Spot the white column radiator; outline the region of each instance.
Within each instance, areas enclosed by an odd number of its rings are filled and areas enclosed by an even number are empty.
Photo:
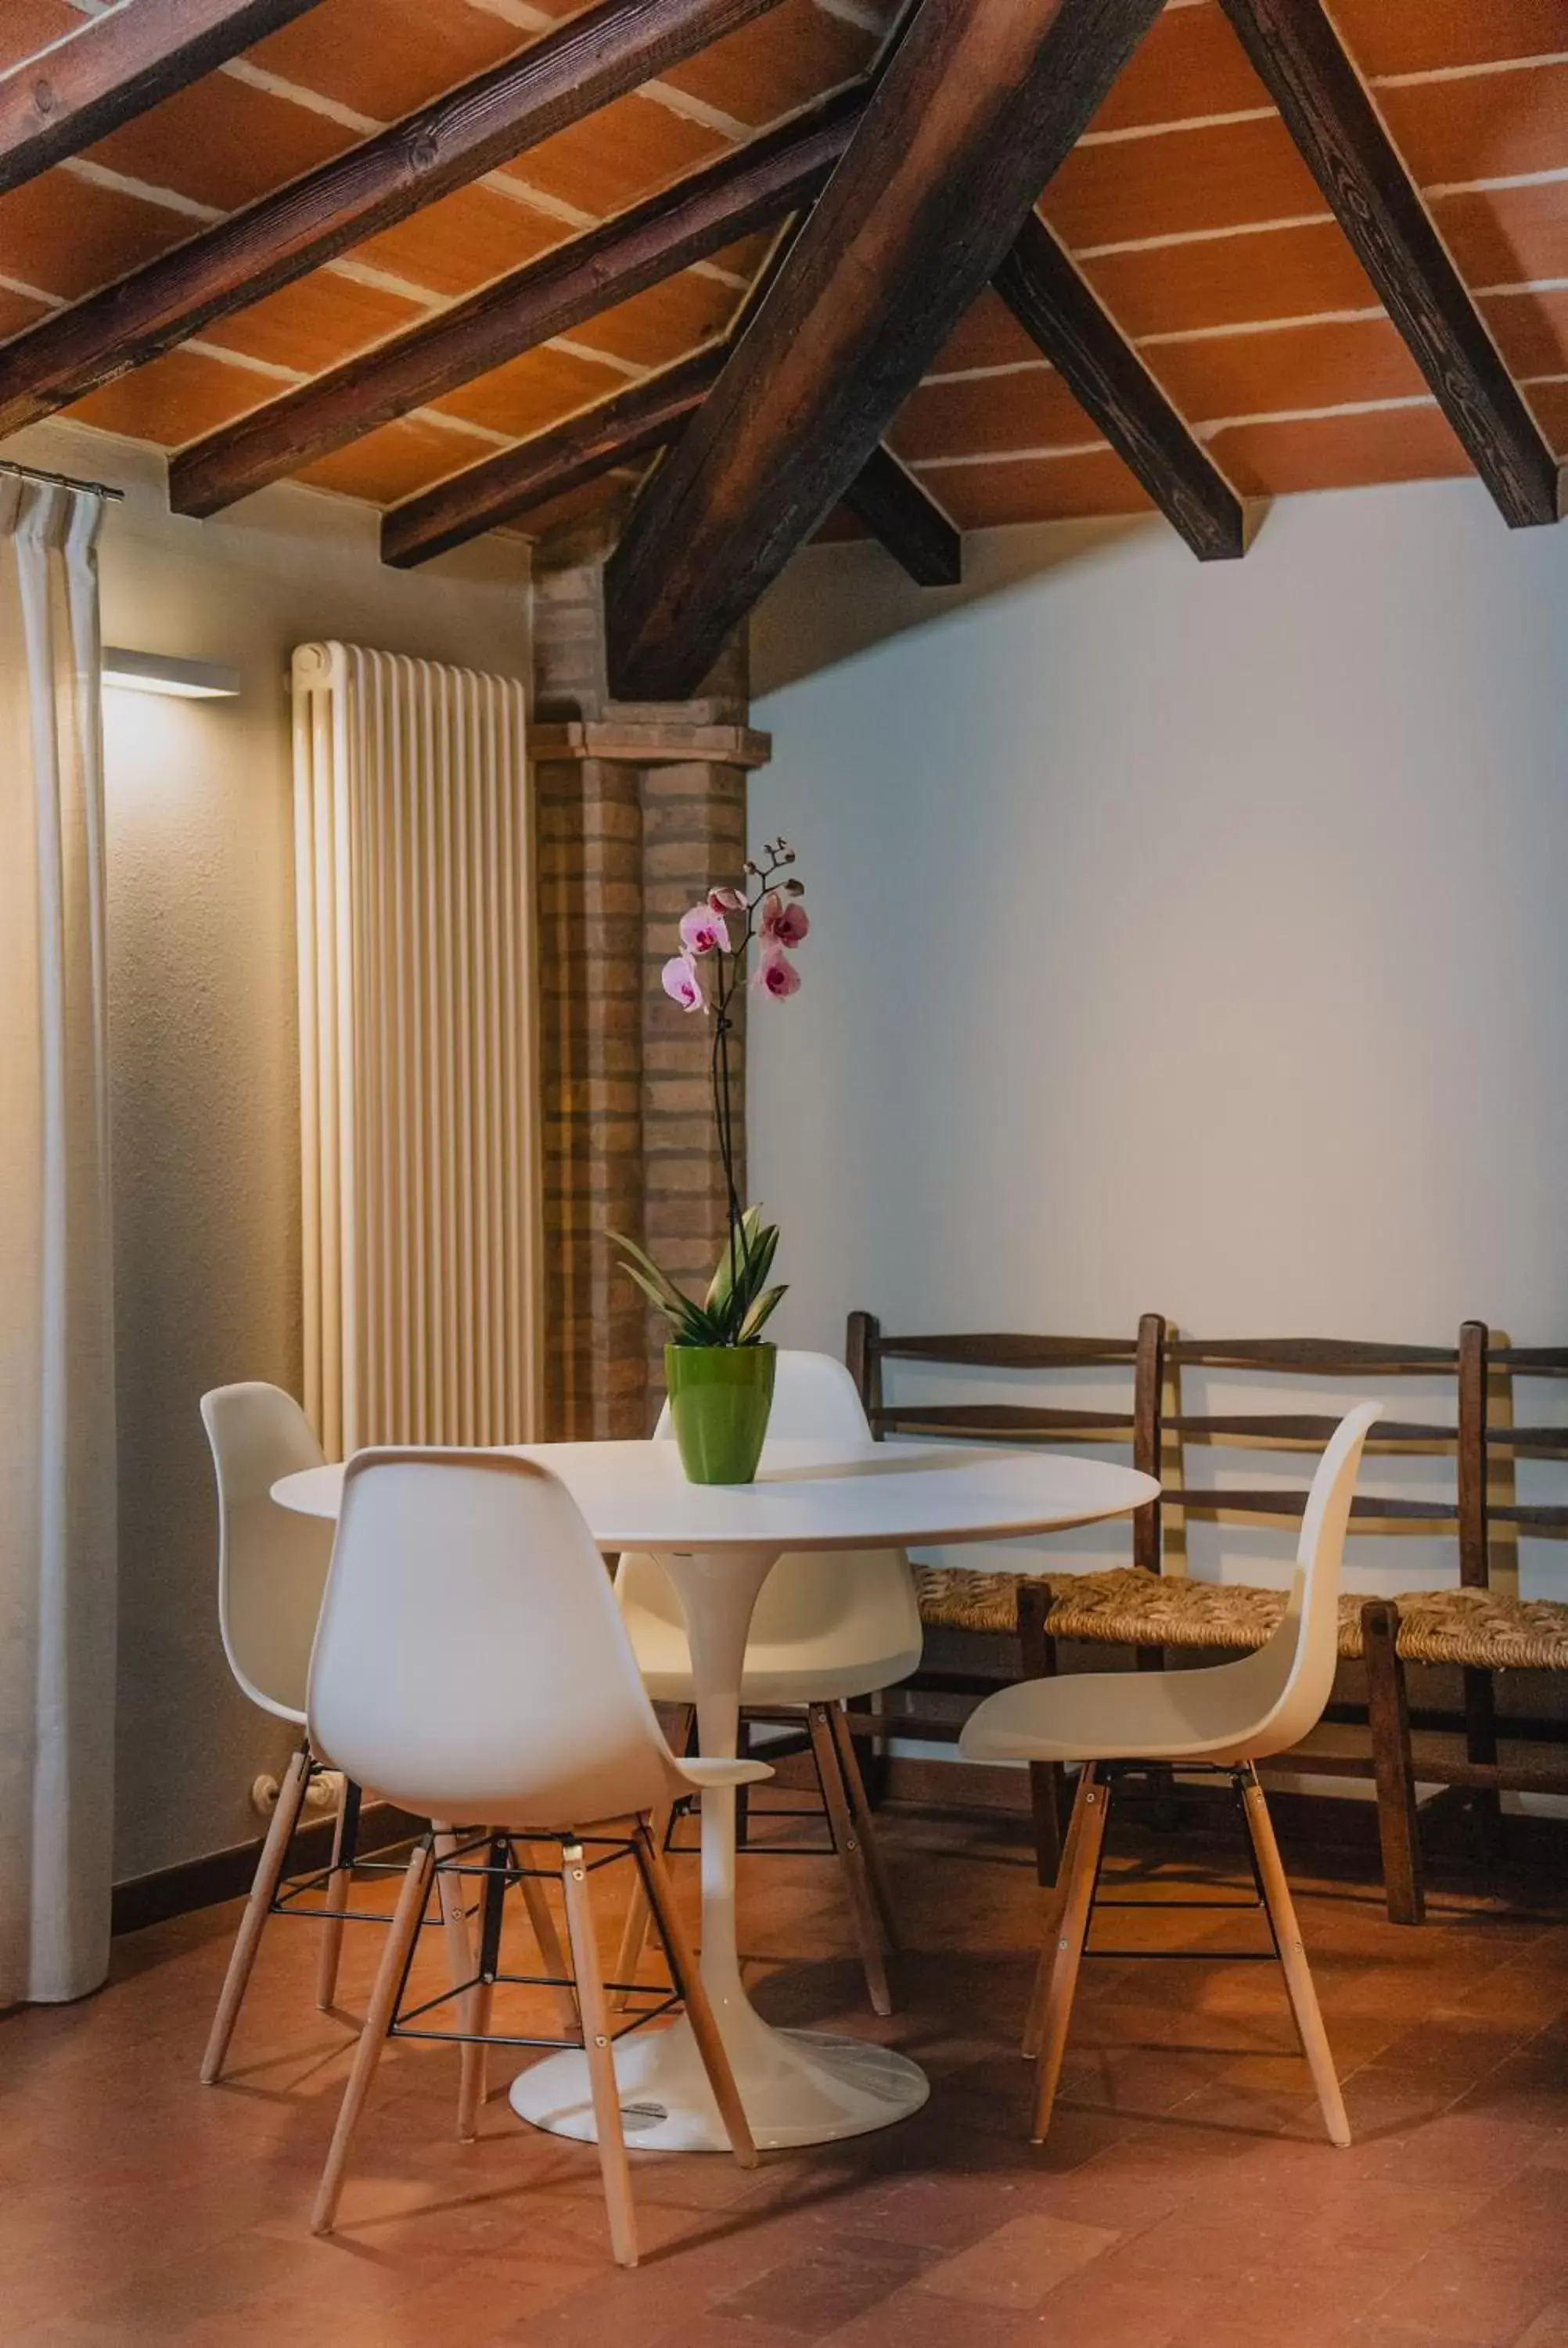
[[[330,1457],[374,1443],[487,1445],[526,1439],[537,1431],[540,1251],[531,807],[520,683],[330,642],[300,647],[292,659],[304,1277],[305,1406]]]

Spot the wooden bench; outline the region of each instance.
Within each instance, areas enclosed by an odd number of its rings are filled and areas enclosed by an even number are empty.
[[[1378,1394],[1394,1380],[1440,1380],[1456,1393],[1450,1416],[1388,1418],[1377,1428],[1371,1455],[1456,1458],[1466,1442],[1481,1457],[1459,1389],[1477,1375],[1475,1323],[1454,1348],[1312,1339],[1172,1342],[1160,1316],[1145,1315],[1139,1341],[987,1335],[883,1338],[873,1315],[851,1315],[849,1355],[875,1432],[1002,1441],[1131,1442],[1139,1466],[1157,1457],[1166,1487],[1161,1510],[1142,1510],[1133,1532],[1133,1565],[1100,1572],[1022,1577],[949,1569],[918,1572],[922,1613],[932,1626],[1014,1634],[1026,1674],[1053,1672],[1061,1643],[1132,1647],[1146,1666],[1169,1655],[1252,1652],[1269,1637],[1283,1611],[1284,1590],[1189,1579],[1179,1566],[1188,1520],[1291,1526],[1299,1520],[1307,1488],[1272,1480],[1221,1489],[1193,1481],[1189,1457],[1201,1447],[1317,1455],[1336,1426],[1338,1414],[1292,1407],[1214,1412],[1187,1411],[1180,1390],[1184,1370],[1333,1381]],[[1472,1487],[1455,1468],[1436,1498],[1358,1493],[1352,1531],[1453,1536],[1458,1556],[1458,1588],[1387,1598],[1346,1591],[1340,1601],[1340,1654],[1366,1666],[1367,1704],[1331,1706],[1333,1722],[1366,1720],[1370,1750],[1350,1754],[1309,1746],[1275,1765],[1282,1774],[1368,1776],[1375,1782],[1389,1914],[1398,1921],[1420,1922],[1424,1912],[1406,1664],[1466,1661],[1478,1632]],[[1046,1371],[1119,1365],[1133,1368],[1133,1392],[1124,1413],[988,1404],[888,1402],[882,1365],[889,1360]],[[1470,1775],[1452,1763],[1421,1772],[1433,1779],[1490,1789],[1485,1712],[1473,1688],[1467,1684],[1467,1730],[1479,1756]],[[1031,1789],[1042,1871],[1052,1859],[1059,1788],[1039,1782]],[[916,1683],[946,1693],[980,1693],[995,1681],[936,1672]],[[1151,1395],[1147,1372],[1163,1358],[1166,1377]]]
[[[1494,1551],[1523,1536],[1568,1539],[1568,1504],[1518,1500],[1513,1492],[1513,1466],[1522,1458],[1568,1462],[1568,1426],[1515,1424],[1518,1385],[1568,1379],[1568,1348],[1518,1347],[1494,1342],[1485,1323],[1468,1322],[1460,1340],[1458,1478],[1460,1571],[1456,1586],[1402,1596],[1390,1603],[1399,1663],[1450,1665],[1462,1673],[1464,1757],[1421,1755],[1416,1768],[1420,1779],[1471,1790],[1490,1847],[1496,1843],[1501,1793],[1517,1791],[1568,1796],[1568,1756],[1549,1766],[1500,1757],[1500,1742],[1562,1743],[1568,1725],[1562,1719],[1500,1718],[1495,1701],[1497,1677],[1510,1672],[1568,1673],[1568,1601],[1526,1598],[1493,1584]],[[1413,1856],[1419,1879],[1419,1841]]]

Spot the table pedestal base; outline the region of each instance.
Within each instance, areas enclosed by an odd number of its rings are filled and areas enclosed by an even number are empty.
[[[727,2014],[725,2028],[738,2085],[758,2148],[772,2149],[828,2142],[873,2131],[907,2116],[926,2103],[929,2090],[926,2075],[907,2058],[876,2044],[808,2032],[774,2030],[747,2007],[749,2025],[737,2028],[737,2013]],[[729,2147],[684,2017],[667,2028],[636,2033],[620,2041],[614,2054],[628,2145],[665,2150],[728,2152]],[[522,2073],[509,2088],[510,2102],[521,2117],[550,2132],[585,2141],[596,2140],[585,2055],[569,2048]]]

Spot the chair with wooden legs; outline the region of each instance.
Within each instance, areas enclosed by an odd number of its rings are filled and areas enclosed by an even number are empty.
[[[1136,1761],[1226,1772],[1242,1797],[1258,1882],[1298,2031],[1329,2137],[1338,2147],[1351,2141],[1344,2104],[1257,1771],[1257,1763],[1293,1746],[1316,1725],[1327,1701],[1337,1664],[1339,1564],[1363,1444],[1383,1406],[1369,1401],[1350,1411],[1329,1440],[1307,1499],[1293,1583],[1282,1619],[1265,1646],[1237,1662],[1149,1676],[1099,1673],[1022,1683],[988,1698],[967,1722],[959,1747],[966,1759],[1013,1764],[1044,1759],[1081,1765],[1053,1917],[1031,2001],[1025,2051],[1040,2059],[1030,2140],[1045,2140],[1066,2049],[1074,1992],[1091,1921],[1115,1767]]]
[[[271,1497],[272,1485],[284,1476],[323,1465],[323,1455],[300,1406],[285,1392],[265,1382],[243,1382],[210,1391],[200,1405],[215,1467],[220,1521],[219,1617],[225,1652],[239,1687],[261,1709],[296,1726],[302,1735],[282,1779],[203,2055],[200,2078],[210,2085],[220,2078],[269,1919],[276,1913],[311,1921],[320,1931],[315,1991],[318,2007],[329,2011],[334,2001],[344,1921],[389,1922],[387,1914],[349,1910],[347,1903],[356,1864],[362,1788],[344,1778],[327,1867],[291,1879],[289,1858],[312,1778],[320,1766],[304,1729],[307,1669],[332,1550],[333,1530],[326,1521],[281,1508]],[[456,1881],[443,1883],[443,1919],[454,1979],[470,1970],[470,1948]],[[524,1885],[537,1931],[550,1931],[548,1911],[532,1883]]]
[[[307,1667],[331,1554],[332,1529],[326,1522],[282,1509],[271,1498],[272,1485],[282,1477],[322,1465],[323,1455],[302,1409],[290,1395],[264,1382],[244,1382],[210,1391],[200,1406],[213,1457],[219,1509],[219,1619],[225,1653],[238,1685],[255,1705],[302,1732],[282,1784],[204,2056],[201,2075],[210,2084],[219,2076],[269,1917],[277,1910],[288,1856],[315,1766],[304,1730]],[[290,1912],[318,1919],[321,1931],[316,1985],[317,2004],[330,2008],[335,1991],[344,1909],[357,1833],[360,1789],[345,1781],[321,1906],[290,1903]]]
[[[1160,1415],[1167,1324],[1159,1313],[1143,1313],[1133,1336],[1112,1337],[989,1333],[885,1334],[876,1316],[859,1309],[848,1314],[845,1357],[874,1437],[1021,1446],[1110,1447],[1128,1451],[1132,1466],[1158,1479],[1161,1450]],[[912,1739],[955,1743],[960,1724],[929,1706],[920,1712],[919,1696],[981,1698],[1016,1678],[1047,1676],[1057,1665],[1048,1619],[1056,1593],[1048,1550],[1035,1573],[984,1570],[981,1550],[916,1570],[917,1601],[924,1628],[936,1635],[936,1651],[901,1691],[890,1732]],[[1039,1880],[1054,1883],[1061,1860],[1065,1788],[1061,1769],[1041,1763],[1029,1770]],[[1157,1581],[1161,1561],[1160,1503],[1155,1499],[1134,1512],[1131,1524],[1129,1580]],[[995,1390],[988,1399],[967,1400],[931,1385],[936,1371],[981,1374]],[[910,1391],[889,1392],[887,1365],[916,1365],[922,1381]],[[980,1657],[1005,1641],[997,1663],[980,1667],[958,1650],[979,1645]],[[1159,1668],[1161,1649],[1152,1644],[1138,1653],[1140,1668]]]
[[[471,2049],[483,2046],[498,1967],[499,1900],[519,1867],[512,1838],[558,1843],[572,1975],[591,2090],[614,2257],[633,2265],[638,2252],[606,1990],[595,1934],[586,1845],[618,1846],[636,1861],[730,2144],[743,2167],[756,2155],[725,2051],[674,1909],[650,1818],[695,1788],[754,1783],[771,1773],[747,1759],[678,1762],[664,1742],[588,1526],[564,1486],[541,1465],[508,1454],[391,1449],[359,1453],[347,1467],[336,1544],[310,1671],[307,1708],[313,1748],[415,1815],[477,1827],[439,1853],[436,1827],[419,1839],[409,1862],[315,2203],[313,2230],[333,2230],[356,2124],[387,2037],[399,2033],[405,1982],[434,1879],[461,1880],[477,1846],[487,1849],[479,1967],[455,1983],[459,2029],[445,2034],[465,2045],[459,2132],[471,2133],[482,2086]]]
[[[897,1946],[891,1893],[844,1704],[881,1691],[907,1677],[919,1664],[923,1635],[911,1569],[902,1550],[868,1553],[804,1553],[781,1557],[764,1585],[748,1642],[741,1694],[743,1730],[758,1721],[797,1732],[815,1766],[833,1848],[840,1861],[872,2006],[881,2015],[892,2011],[884,1951]],[[696,1696],[684,1619],[674,1588],[655,1558],[628,1554],[620,1560],[615,1589],[644,1681],[653,1700],[680,1707],[689,1727]],[[870,1430],[850,1372],[831,1356],[786,1349],[778,1357],[769,1437],[845,1447],[849,1454],[870,1442]],[[649,1920],[646,1903],[634,1897],[617,1964],[620,1981],[633,1982]],[[743,1823],[742,1849],[760,1848]],[[670,1433],[667,1406],[656,1433]]]

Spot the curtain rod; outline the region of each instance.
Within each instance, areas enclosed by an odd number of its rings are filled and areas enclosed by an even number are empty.
[[[0,458],[0,471],[13,476],[100,496],[114,501],[123,501],[126,493],[123,489],[104,483],[80,480],[12,459]]]

